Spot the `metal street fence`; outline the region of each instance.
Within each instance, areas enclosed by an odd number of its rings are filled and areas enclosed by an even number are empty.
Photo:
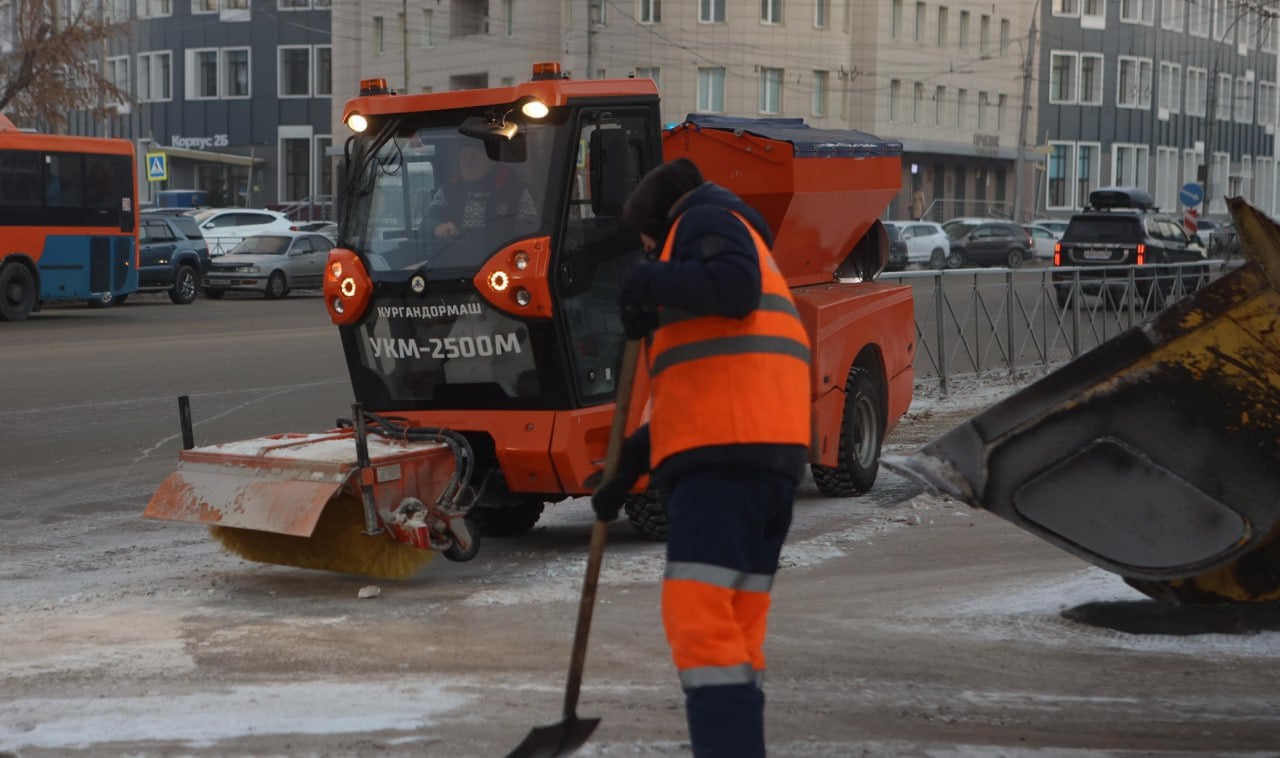
[[[996,372],[1049,371],[1131,328],[1240,263],[1212,260],[1201,263],[1103,267],[1076,267],[995,268],[883,273],[879,280],[905,283],[914,287],[917,346],[915,357],[915,379],[933,378],[945,395],[949,377]]]

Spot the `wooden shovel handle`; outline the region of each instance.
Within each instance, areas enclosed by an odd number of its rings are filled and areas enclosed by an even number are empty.
[[[593,526],[571,657],[565,696],[564,715],[565,721],[576,719],[576,706],[578,701],[599,574],[608,531],[608,523],[596,518]],[[601,484],[614,478],[619,463],[640,347],[640,340],[629,340],[625,345],[616,389],[615,406]]]

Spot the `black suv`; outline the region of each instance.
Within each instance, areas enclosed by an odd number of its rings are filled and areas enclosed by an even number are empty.
[[[1079,274],[1081,293],[1105,296],[1107,304],[1120,305],[1132,279],[1136,292],[1144,301],[1150,297],[1154,284],[1158,283],[1160,295],[1166,296],[1178,289],[1184,292],[1196,289],[1209,274],[1205,266],[1167,266],[1153,269],[1153,264],[1180,264],[1202,262],[1206,259],[1205,251],[1174,218],[1159,212],[1148,193],[1140,189],[1113,187],[1090,192],[1088,208],[1073,216],[1057,245],[1054,257],[1054,267],[1077,267],[1079,272],[1055,271],[1053,277],[1060,307],[1069,302],[1075,274]]]
[[[140,258],[138,291],[167,291],[172,303],[189,304],[195,300],[201,281],[210,268],[210,253],[203,236],[193,218],[183,215],[173,215],[146,212],[142,214],[139,232]]]
[[[962,222],[950,224],[945,228],[950,239],[951,255],[966,265],[1004,265],[1015,269],[1034,256],[1034,241],[1029,232],[1017,223],[1002,221],[986,221],[982,222]]]

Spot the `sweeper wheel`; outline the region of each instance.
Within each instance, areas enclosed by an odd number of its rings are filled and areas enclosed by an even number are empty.
[[[416,574],[435,556],[435,552],[416,548],[397,542],[384,535],[370,536],[363,534],[365,526],[362,504],[358,498],[344,493],[327,503],[310,538],[232,527],[210,526],[211,535],[229,552],[251,561],[358,575],[382,579],[407,579]]]

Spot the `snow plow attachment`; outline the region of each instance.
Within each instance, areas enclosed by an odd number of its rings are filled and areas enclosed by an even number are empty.
[[[1237,197],[1228,200],[1247,263],[1156,315],[1152,320],[1111,340],[997,404],[909,456],[884,458],[886,467],[943,494],[984,509],[1100,567],[1116,573],[1148,596],[1167,603],[1257,602],[1280,598],[1280,226]]]
[[[178,468],[162,482],[143,513],[147,518],[208,524],[212,535],[229,551],[253,561],[392,579],[409,578],[431,560],[437,550],[453,560],[469,560],[478,550],[478,536],[464,516],[461,466],[471,457],[452,440],[396,439],[364,433],[363,424],[318,434],[284,434],[181,451]]]

